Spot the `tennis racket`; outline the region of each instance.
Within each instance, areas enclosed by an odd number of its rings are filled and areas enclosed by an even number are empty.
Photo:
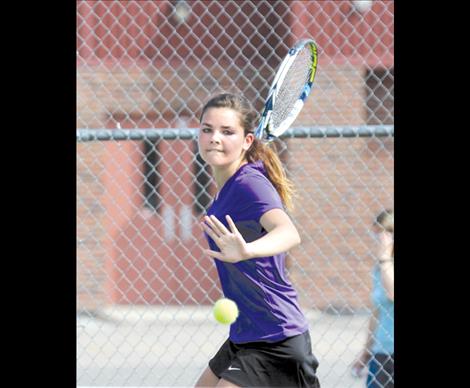
[[[306,99],[310,93],[315,79],[318,58],[317,51],[317,47],[314,41],[310,39],[306,39],[299,42],[291,48],[286,56],[283,60],[276,74],[268,94],[258,127],[255,131],[255,136],[260,139],[269,142],[283,134],[295,120],[304,105]]]

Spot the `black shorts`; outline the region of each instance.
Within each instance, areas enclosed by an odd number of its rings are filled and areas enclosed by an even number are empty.
[[[318,362],[311,350],[311,339],[308,331],[275,343],[261,342],[254,342],[243,344],[235,344],[229,340],[224,343],[216,354],[209,362],[209,367],[216,376],[242,387],[302,387],[321,388],[316,373]]]

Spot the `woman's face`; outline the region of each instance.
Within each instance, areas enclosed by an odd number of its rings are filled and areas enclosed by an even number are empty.
[[[251,145],[254,139],[254,134],[244,135],[244,130],[241,124],[239,113],[232,109],[228,108],[209,108],[203,115],[199,132],[198,141],[199,152],[203,160],[215,168],[226,168],[234,165],[238,166],[243,159],[245,153]]]

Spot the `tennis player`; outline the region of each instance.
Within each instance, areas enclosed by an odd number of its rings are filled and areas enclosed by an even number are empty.
[[[319,363],[312,353],[308,323],[299,305],[296,291],[287,277],[285,267],[286,252],[300,243],[299,234],[285,210],[291,206],[292,187],[286,177],[277,154],[253,135],[258,115],[244,98],[230,94],[220,94],[211,99],[204,107],[201,114],[198,144],[200,155],[211,167],[218,191],[202,223],[210,248],[205,252],[215,260],[224,296],[235,301],[239,309],[239,317],[230,327],[229,337],[210,361],[197,382],[196,387],[320,387],[316,372]]]

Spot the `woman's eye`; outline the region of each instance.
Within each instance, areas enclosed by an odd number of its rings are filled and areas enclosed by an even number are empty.
[[[212,129],[208,127],[203,127],[202,129],[201,127],[201,132],[204,133],[211,133],[212,131]],[[234,134],[233,130],[224,130],[223,129],[222,134],[227,136],[228,135],[232,135]]]

